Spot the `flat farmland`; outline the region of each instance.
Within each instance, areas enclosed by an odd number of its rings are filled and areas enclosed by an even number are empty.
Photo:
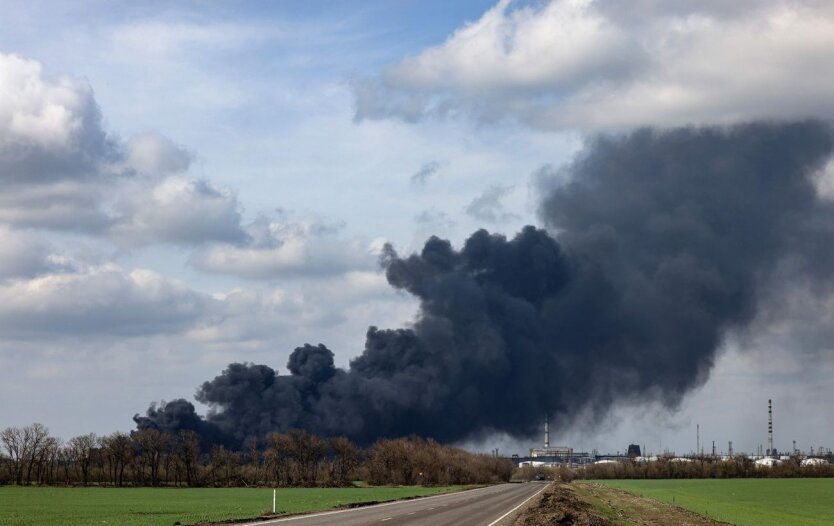
[[[798,525],[809,526],[834,524],[834,479],[821,479],[804,478],[800,479],[691,479],[683,480],[599,480],[592,483],[623,490],[633,494],[681,507],[717,521],[742,526],[783,526]]]
[[[257,517],[272,510],[272,488],[71,488],[0,486],[0,525],[41,526],[121,525],[128,526],[171,526],[178,522],[184,525]],[[277,508],[280,513],[297,513],[329,509],[353,504],[388,501],[414,497],[434,495],[465,489],[461,486],[441,487],[282,488],[277,491]]]

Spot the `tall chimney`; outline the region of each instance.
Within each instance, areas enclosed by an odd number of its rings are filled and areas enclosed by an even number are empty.
[[[768,401],[768,447],[767,456],[773,456],[773,441],[772,418],[772,402],[770,398]]]
[[[696,456],[700,456],[700,441],[699,428],[699,424],[696,424]]]
[[[546,417],[544,427],[544,448],[546,449],[550,447],[549,436],[549,428],[548,417],[546,414]]]
[[[734,442],[730,441],[728,443],[728,456],[732,459],[734,455],[733,454],[733,443]]]

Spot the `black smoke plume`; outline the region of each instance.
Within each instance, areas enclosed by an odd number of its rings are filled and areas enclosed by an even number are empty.
[[[415,434],[451,442],[494,431],[529,437],[547,414],[559,425],[570,425],[579,416],[602,417],[615,404],[657,399],[674,408],[686,393],[706,379],[725,333],[746,328],[755,317],[762,293],[774,285],[779,266],[788,261],[804,276],[827,277],[834,220],[831,204],[819,197],[813,180],[832,153],[832,134],[827,126],[816,122],[782,124],[758,123],[728,128],[689,128],[666,131],[644,129],[625,136],[595,138],[562,174],[567,180],[544,191],[539,215],[547,230],[528,226],[511,239],[479,230],[458,251],[446,240],[430,237],[420,253],[402,257],[389,248],[383,262],[390,285],[419,297],[421,309],[412,327],[392,330],[369,328],[364,351],[344,370],[333,367],[333,353],[322,345],[297,347],[288,361],[289,374],[281,375],[268,366],[236,363],[200,387],[195,398],[213,408],[205,423],[195,415],[168,415],[184,409],[182,400],[150,411],[136,422],[163,428],[206,425],[237,440],[298,427],[323,435],[345,435],[364,444],[379,438]]]

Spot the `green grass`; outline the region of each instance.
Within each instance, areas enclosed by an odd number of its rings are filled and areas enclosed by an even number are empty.
[[[593,482],[625,490],[629,492],[679,506],[719,521],[742,526],[783,526],[798,525],[809,526],[834,524],[834,479],[718,479],[676,480],[606,480]]]
[[[0,525],[74,526],[107,525],[142,526],[171,526],[177,521],[187,524],[257,517],[265,512],[271,512],[272,489],[256,488],[68,488],[0,486]],[[388,501],[411,497],[432,495],[462,489],[460,486],[445,487],[284,488],[277,491],[277,507],[279,512],[294,513],[328,509],[349,504]]]

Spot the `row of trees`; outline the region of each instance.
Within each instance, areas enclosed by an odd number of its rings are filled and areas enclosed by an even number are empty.
[[[573,478],[598,479],[668,479],[691,478],[781,478],[804,477],[834,477],[834,464],[823,464],[815,466],[801,466],[796,459],[786,460],[772,467],[757,466],[749,457],[739,456],[731,460],[707,459],[680,462],[664,459],[652,462],[622,462],[590,465],[570,472],[559,471],[560,476],[564,481]]]
[[[412,484],[435,485],[491,483],[509,479],[512,469],[510,461],[486,455],[478,455],[418,438],[382,440],[364,451],[344,437],[322,438],[300,430],[270,434],[264,443],[249,439],[242,451],[233,451],[218,445],[207,447],[193,431],[180,431],[174,435],[153,429],[99,436],[88,434],[75,437],[66,442],[50,435],[48,429],[39,423],[22,428],[10,427],[0,432],[0,484],[98,485],[117,486],[344,486],[359,478],[375,485],[393,484]]]

